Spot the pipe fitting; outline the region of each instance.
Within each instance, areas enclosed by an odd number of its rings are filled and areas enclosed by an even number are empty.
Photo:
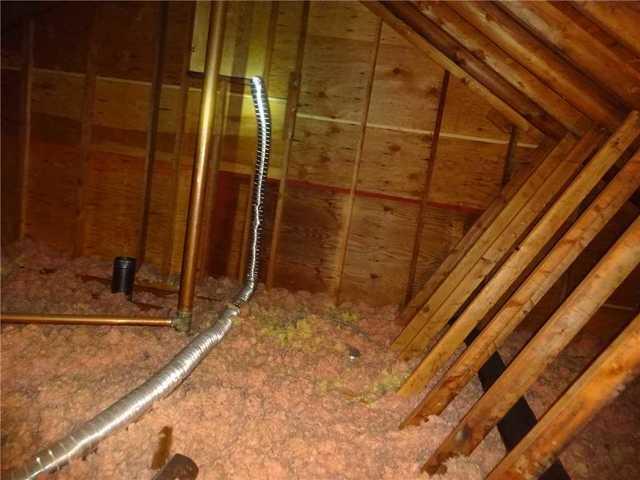
[[[193,316],[191,312],[178,311],[175,318],[172,321],[171,325],[176,331],[184,333],[188,333],[190,330]]]

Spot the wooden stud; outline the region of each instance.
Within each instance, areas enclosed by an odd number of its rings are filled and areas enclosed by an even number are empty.
[[[615,399],[626,386],[640,374],[640,313],[629,324],[596,360],[560,398],[526,436],[494,469],[486,480],[534,480],[553,462],[576,434],[604,407]]]
[[[404,20],[397,17],[388,5],[375,1],[365,1],[363,5],[380,17],[399,34],[430,57],[430,59],[448,71],[475,92],[484,98],[498,111],[524,131],[529,130],[531,124],[519,112],[498,96],[489,88],[484,85],[469,74],[454,61],[440,51]]]
[[[532,173],[549,154],[552,149],[552,144],[545,142],[535,152],[530,165],[518,171],[514,179],[507,184],[501,193],[482,214],[448,256],[439,266],[420,290],[404,308],[398,318],[398,322],[405,325],[410,321],[467,253],[479,240],[487,229],[496,219],[503,210],[505,206],[522,187],[525,182],[530,178]],[[393,348],[398,349],[402,348],[399,342],[393,344]]]
[[[414,286],[421,241],[424,224],[424,218],[425,212],[428,206],[431,180],[433,175],[434,166],[437,156],[437,149],[439,141],[447,95],[450,73],[445,69],[442,80],[434,130],[431,146],[429,159],[422,196],[418,212],[417,223],[413,247],[406,293],[405,304],[409,302],[413,296],[413,286]]]
[[[552,86],[557,92],[589,117],[611,129],[616,129],[623,119],[624,110],[611,99],[610,95],[535,37],[515,20],[495,5],[489,2],[463,1],[465,2],[450,2],[450,6],[491,40],[548,85]]]
[[[477,224],[483,223],[477,230],[477,239],[470,245],[471,235],[467,235],[456,248],[452,254],[454,258],[460,255],[455,250],[463,250],[462,246],[468,248],[451,271],[434,290],[433,294],[426,296],[420,291],[405,310],[413,314],[409,319],[411,320],[392,345],[392,349],[404,352],[427,322],[431,314],[437,311],[461,282],[466,278],[473,267],[489,252],[492,258],[496,258],[494,244],[503,237],[506,229],[514,220],[522,209],[528,204],[548,178],[564,161],[576,144],[575,139],[571,136],[567,136],[541,161],[535,167],[531,173],[520,186],[508,192],[512,196],[499,199],[489,208],[489,214],[483,216]],[[433,284],[430,280],[424,290],[428,290]]]
[[[370,61],[371,68],[365,91],[365,102],[360,123],[359,141],[355,156],[350,189],[346,209],[346,224],[344,227],[344,234],[339,248],[338,261],[338,273],[337,271],[338,285],[336,291],[337,303],[340,303],[341,290],[343,279],[347,251],[351,229],[357,184],[367,127],[367,122],[369,113],[376,67],[381,38],[382,28],[382,20],[380,17],[377,27],[372,54]]]
[[[458,41],[479,60],[495,71],[515,88],[523,92],[529,98],[561,123],[568,130],[579,136],[584,134],[591,126],[591,121],[563,98],[513,59],[444,3],[431,1],[420,3],[420,11]]]
[[[158,127],[164,65],[164,55],[166,40],[166,32],[168,20],[168,11],[169,3],[161,2],[158,7],[156,30],[154,34],[155,46],[155,53],[153,74],[150,95],[147,129],[147,138],[145,152],[142,199],[140,213],[140,222],[137,241],[136,252],[137,257],[136,268],[140,268],[145,261],[146,246],[152,190],[153,178],[153,172],[156,154],[156,142]]]
[[[401,389],[404,394],[414,393],[424,387],[455,349],[509,289],[512,285],[542,251],[545,246],[598,183],[604,175],[640,133],[640,117],[634,111],[623,125],[598,152],[580,173],[563,192],[506,261],[491,277],[488,282],[465,309],[459,317],[407,380]],[[465,281],[457,288],[465,293],[456,299],[455,292],[445,305],[438,310],[413,341],[413,349],[423,349],[430,342],[466,301],[478,284],[478,280],[473,280],[473,269],[471,275],[470,288],[464,291]],[[581,163],[590,156],[591,149],[587,149],[587,153],[573,158],[579,164],[575,171],[579,171]],[[567,178],[561,179],[560,188],[573,175],[569,166]],[[480,270],[488,273],[482,264]],[[487,260],[486,254],[482,260]]]
[[[21,69],[22,77],[22,113],[21,117],[22,122],[20,135],[21,149],[20,193],[20,206],[19,239],[25,239],[27,221],[28,207],[28,191],[30,168],[31,117],[31,107],[34,63],[33,45],[34,41],[34,20],[29,20],[25,22],[22,43],[22,65]]]
[[[589,206],[571,228],[556,244],[552,250],[528,277],[494,317],[490,320],[480,334],[447,371],[434,388],[404,421],[403,425],[416,424],[432,415],[440,414],[449,403],[462,389],[530,312],[557,281],[568,272],[572,263],[623,205],[640,185],[640,151],[625,166]],[[464,315],[459,320],[464,320]]]
[[[282,165],[282,175],[278,187],[278,195],[276,201],[275,215],[266,279],[266,285],[268,289],[273,287],[277,254],[279,244],[288,176],[289,162],[291,155],[292,143],[295,130],[299,99],[300,94],[301,78],[307,34],[310,7],[309,2],[304,2],[303,6],[301,27],[294,71],[290,76],[287,97],[287,104],[285,122],[285,130],[286,134]]]
[[[506,185],[509,181],[513,173],[513,164],[516,152],[519,134],[518,127],[512,126],[510,134],[506,157],[505,158],[504,170],[503,175],[502,186]]]
[[[190,27],[186,29],[183,41],[182,60],[180,80],[180,90],[178,107],[176,110],[176,133],[172,158],[172,167],[173,179],[169,193],[170,209],[170,217],[172,222],[176,223],[180,178],[181,174],[180,172],[185,130],[189,89],[189,69],[191,54],[191,43],[193,35],[194,19],[196,6],[194,2],[190,7],[190,11],[188,17]],[[162,271],[166,279],[171,274],[176,238],[176,228],[171,228],[171,235],[163,255],[163,262]]]
[[[555,45],[559,49],[575,64],[587,72],[621,98],[630,106],[634,108],[640,108],[640,73],[624,62],[607,47],[575,23],[567,15],[547,1],[538,2],[506,2],[501,4],[501,8],[505,9],[538,34]]]
[[[472,408],[422,468],[431,474],[442,470],[444,462],[453,457],[461,455],[469,455],[516,401],[523,395],[544,370],[568,344],[608,298],[640,262],[640,218],[639,216],[568,298],[511,363],[505,372]]]
[[[96,58],[98,47],[95,37],[96,23],[98,18],[99,6],[94,4],[88,39],[88,48],[85,73],[83,107],[81,121],[81,161],[76,209],[76,234],[74,238],[74,256],[80,256],[84,254],[84,247],[86,232],[86,204],[87,186],[89,179],[91,141],[94,111],[96,84]]]
[[[623,2],[575,1],[571,3],[586,15],[598,25],[640,57],[640,30],[637,25],[640,25],[640,11],[629,3]]]

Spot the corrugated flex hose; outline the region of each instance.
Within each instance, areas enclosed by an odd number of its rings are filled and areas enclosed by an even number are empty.
[[[199,334],[163,368],[145,382],[64,438],[38,453],[23,467],[12,472],[9,478],[17,480],[35,479],[39,475],[57,471],[75,457],[88,453],[102,440],[118,429],[128,425],[149,410],[155,402],[167,396],[186,379],[216,344],[220,342],[232,326],[233,319],[238,315],[240,306],[249,300],[254,291],[258,278],[264,207],[264,189],[266,185],[270,153],[271,122],[269,105],[263,81],[260,77],[251,77],[251,87],[257,122],[257,142],[255,182],[251,206],[252,212],[251,232],[245,283],[230,305],[222,313],[214,325]]]

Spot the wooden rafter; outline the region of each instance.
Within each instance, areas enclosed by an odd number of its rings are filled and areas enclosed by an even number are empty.
[[[483,397],[477,402],[422,468],[432,474],[441,470],[444,462],[450,458],[461,455],[469,455],[519,397],[523,395],[544,370],[570,342],[591,317],[640,262],[640,218],[639,216],[569,297],[511,363],[507,370]]]
[[[631,195],[640,185],[640,152],[638,152],[624,167],[589,206],[575,223],[556,244],[552,250],[498,312],[488,323],[476,339],[463,353],[442,377],[439,382],[409,416],[405,423],[415,424],[431,415],[440,414],[449,403],[471,379],[488,359],[507,338],[550,289],[567,271],[578,256],[621,208]],[[464,321],[464,314],[457,320]]]

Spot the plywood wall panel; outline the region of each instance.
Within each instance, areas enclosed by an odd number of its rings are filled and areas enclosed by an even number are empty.
[[[338,266],[338,251],[342,232],[345,222],[347,195],[341,192],[304,186],[295,186],[292,181],[288,187],[283,213],[283,221],[275,273],[275,285],[295,291],[302,290],[327,293],[335,296],[338,282],[337,274]]]
[[[90,165],[86,191],[86,205],[87,211],[85,231],[86,231],[84,249],[86,254],[93,254],[108,258],[121,255],[136,256],[137,236],[139,225],[142,192],[140,187],[142,182],[144,159],[127,155],[97,151],[93,151],[90,156]]]
[[[268,89],[270,97],[283,98],[287,97],[290,74],[294,71],[302,26],[303,2],[296,1],[294,2],[278,2],[278,13],[276,29],[271,60],[270,74],[268,78]]]
[[[165,50],[162,82],[166,85],[180,85],[181,81],[183,64],[189,58],[184,58],[184,54],[186,46],[185,43],[191,41],[190,34],[192,28],[191,24],[192,20],[192,13],[194,6],[194,2],[176,1],[169,1],[168,14],[169,21],[167,25],[165,44]]]
[[[475,215],[467,213],[430,207],[426,207],[423,213],[423,227],[419,245],[415,282],[413,287],[414,291],[423,285],[445,259],[458,242],[475,219]]]
[[[82,116],[85,76],[86,75],[52,71],[39,69],[34,69],[33,73],[32,94],[32,101],[31,106],[32,112],[46,114],[80,121]]]
[[[412,241],[417,224],[418,203],[359,196],[355,200],[349,242],[345,262],[340,295],[340,300],[362,300],[373,305],[399,304],[404,298],[408,279],[413,246]]]
[[[15,95],[21,90],[22,78],[21,72],[13,70],[3,70],[0,79],[0,87],[2,109],[1,136],[0,144],[1,152],[0,170],[1,190],[0,204],[1,208],[1,225],[0,229],[2,247],[18,239],[20,232],[21,217],[20,213],[21,205],[21,145],[20,141],[21,129],[21,95]]]
[[[366,131],[363,151],[356,189],[416,199],[420,199],[424,188],[431,148],[431,135],[368,127]]]
[[[96,58],[96,69],[98,75],[123,79],[142,81],[150,81],[153,74],[154,52],[155,46],[153,40],[157,21],[158,5],[150,2],[105,2],[100,4],[97,11],[98,19],[95,35],[97,47]]]
[[[446,138],[441,137],[438,149],[438,157],[435,162],[429,197],[430,201],[467,208],[483,210],[498,194],[502,187],[502,179],[507,146],[503,144],[496,144],[465,140]]]
[[[443,69],[429,60],[417,49],[395,33],[391,28],[384,25],[377,60],[368,123],[383,125],[391,125],[402,128],[432,131],[434,128],[443,73]]]
[[[306,118],[298,118],[292,145],[291,157],[289,161],[289,178],[302,181],[342,188],[349,188],[351,183],[358,139],[359,126],[354,125],[329,122]]]
[[[34,33],[34,67],[71,72],[83,73],[86,69],[86,61],[88,50],[89,34],[95,6],[90,3],[70,2],[59,2],[52,8],[35,18]]]

